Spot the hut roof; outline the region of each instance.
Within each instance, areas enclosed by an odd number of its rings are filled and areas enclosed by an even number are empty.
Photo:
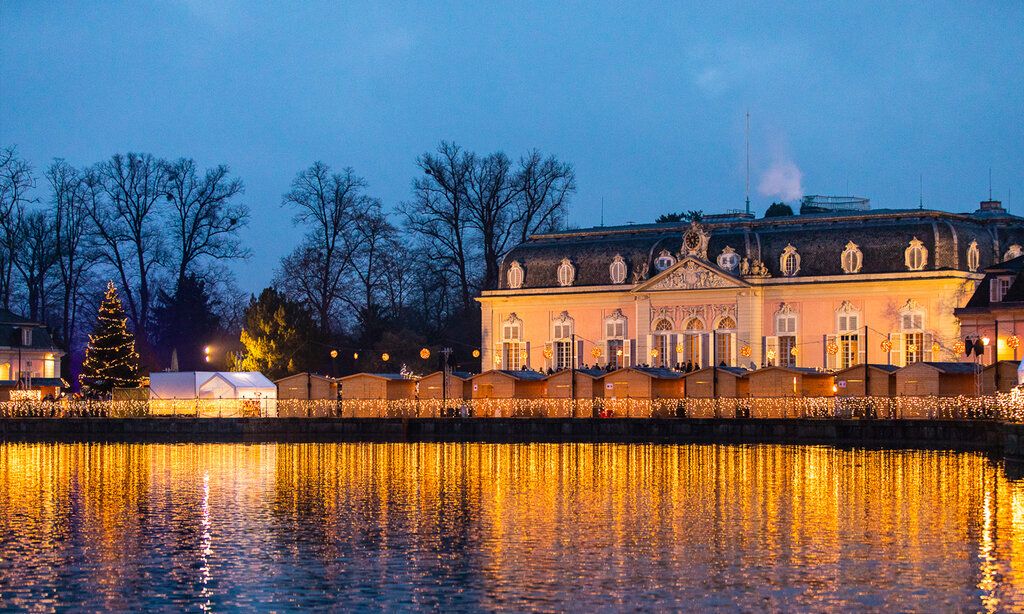
[[[339,378],[342,381],[358,377],[365,376],[394,381],[399,380],[414,381],[419,378],[413,378],[407,377],[399,373],[357,373]]]
[[[932,362],[918,362],[908,366],[908,367],[919,364],[929,367],[943,373],[952,374],[976,374],[983,370],[981,366],[974,363],[960,362]]]
[[[475,375],[469,379],[474,379],[489,374],[496,374],[524,381],[538,381],[546,378],[547,374],[536,371],[528,370],[502,370],[497,369],[488,371]]]
[[[895,373],[900,368],[897,366],[888,364],[870,363],[861,363],[836,371],[836,375],[864,368],[869,368],[875,370],[882,371],[889,374]]]

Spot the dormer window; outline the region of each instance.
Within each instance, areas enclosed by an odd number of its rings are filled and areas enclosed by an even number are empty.
[[[857,273],[861,270],[863,261],[863,254],[856,244],[851,241],[846,244],[844,251],[841,253],[841,265],[844,272],[848,274],[853,274]]]
[[[913,271],[919,271],[924,269],[927,264],[928,251],[920,240],[914,237],[910,242],[905,251],[905,264],[908,270]]]
[[[557,279],[560,286],[570,286],[573,284],[575,276],[575,268],[568,258],[562,260],[557,269]]]
[[[1001,276],[993,279],[991,283],[991,290],[990,296],[991,302],[1001,302],[1009,290],[1013,280],[1013,276]]]
[[[32,328],[28,327],[21,328],[21,345],[24,347],[28,347],[32,345]]]
[[[662,250],[655,261],[655,268],[659,271],[663,271],[672,266],[676,263],[676,259],[671,254],[668,250]]]
[[[609,267],[610,280],[612,284],[621,284],[625,282],[627,274],[627,267],[625,261],[621,255],[616,255]]]
[[[980,251],[976,240],[973,240],[967,250],[966,258],[969,271],[973,272],[977,271],[980,265]]]
[[[800,271],[800,256],[795,247],[789,244],[784,249],[780,257],[780,269],[783,275],[789,277],[795,276]]]
[[[524,272],[518,261],[513,261],[510,266],[507,272],[507,281],[509,289],[517,289],[521,288],[524,280]]]
[[[726,246],[718,257],[717,260],[718,266],[724,270],[732,272],[736,271],[738,269],[740,258],[733,248]]]

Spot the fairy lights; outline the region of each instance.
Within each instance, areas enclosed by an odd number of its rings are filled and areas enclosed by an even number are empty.
[[[839,348],[838,344],[834,341],[829,341],[826,347],[826,350],[829,355],[834,355],[838,354],[840,348]]]

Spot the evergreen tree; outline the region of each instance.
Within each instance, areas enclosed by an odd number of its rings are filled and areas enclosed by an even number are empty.
[[[139,356],[135,349],[135,336],[127,329],[127,317],[113,282],[108,282],[105,296],[99,308],[96,326],[90,335],[80,377],[81,383],[90,390],[100,392],[109,392],[113,387],[130,388],[139,386]]]
[[[244,349],[240,353],[229,358],[228,365],[231,371],[258,371],[273,379],[298,372],[310,370],[316,363],[315,354],[315,345],[309,342],[318,337],[317,328],[310,313],[299,303],[288,299],[271,287],[263,290],[258,299],[253,297],[245,311],[240,339]]]
[[[180,279],[173,295],[161,290],[158,303],[154,309],[155,335],[159,356],[163,364],[169,364],[172,354],[177,350],[180,368],[186,371],[207,369],[202,348],[220,336],[220,319],[214,311],[211,299],[205,281],[190,274]]]

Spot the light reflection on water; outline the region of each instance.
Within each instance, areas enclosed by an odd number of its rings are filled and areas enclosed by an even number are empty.
[[[88,609],[223,609],[238,606],[281,608],[330,605],[345,607],[534,609],[649,608],[838,609],[842,608],[1007,610],[1024,607],[1024,482],[1008,480],[1002,468],[978,454],[914,451],[845,451],[825,447],[571,444],[497,445],[471,444],[7,444],[0,444],[0,608],[82,606]]]

